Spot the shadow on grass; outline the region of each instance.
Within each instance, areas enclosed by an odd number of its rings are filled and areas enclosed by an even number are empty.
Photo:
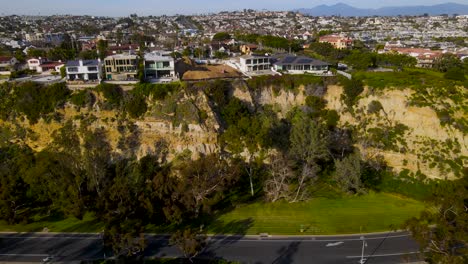
[[[246,219],[240,220],[233,220],[226,223],[218,219],[211,222],[209,226],[209,231],[217,235],[220,234],[224,234],[241,235],[241,236],[245,235],[248,231],[253,225],[254,221],[251,217]]]
[[[104,225],[99,219],[95,218],[93,219],[80,221],[73,225],[66,228],[59,230],[62,232],[97,232],[101,231],[104,227]]]

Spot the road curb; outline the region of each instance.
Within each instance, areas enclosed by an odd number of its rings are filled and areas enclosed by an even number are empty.
[[[401,233],[408,233],[408,230],[393,230],[391,231],[387,231],[368,233],[341,234],[323,235],[284,235],[266,234],[270,238],[316,238],[339,237],[349,237],[364,236],[383,235],[387,235]],[[38,235],[101,235],[103,232],[95,233],[71,232],[0,232],[0,235],[3,234],[29,235],[33,234]],[[207,234],[208,237],[224,236],[235,237],[256,238],[261,237],[266,235],[262,233],[262,234],[253,235],[231,234]],[[171,234],[144,233],[149,236],[171,236]]]

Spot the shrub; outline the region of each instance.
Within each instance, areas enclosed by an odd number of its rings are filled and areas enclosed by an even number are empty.
[[[343,88],[344,88],[343,94],[343,98],[346,105],[350,108],[354,107],[353,106],[357,101],[358,96],[364,91],[364,85],[361,79],[359,78],[353,77],[351,80],[347,79],[342,79]]]
[[[146,99],[143,95],[139,94],[132,93],[127,97],[125,105],[125,108],[128,114],[133,118],[137,118],[144,114],[147,110],[147,106]]]
[[[121,87],[117,85],[113,84],[112,84],[105,83],[101,84],[96,87],[97,91],[101,92],[109,105],[114,106],[119,106],[123,100],[124,96],[124,93]]]
[[[383,110],[383,106],[382,105],[379,101],[374,100],[370,102],[368,106],[368,111],[367,109],[368,114],[376,114]]]
[[[340,119],[340,117],[337,111],[335,110],[330,110],[328,111],[327,112],[326,119],[326,123],[329,128],[335,127],[337,126]]]
[[[15,106],[15,110],[26,115],[31,123],[35,123],[42,117],[49,113],[54,112],[55,108],[62,107],[67,100],[70,92],[64,83],[55,84],[48,86],[44,86],[30,82],[27,82],[14,88]]]
[[[458,68],[452,68],[448,69],[446,73],[444,74],[444,78],[452,80],[460,81],[464,81],[466,80],[463,69],[456,67]]]
[[[95,100],[95,98],[93,94],[89,91],[87,90],[83,90],[72,94],[70,98],[70,102],[75,105],[81,107],[85,107],[86,105],[90,106],[94,104]]]

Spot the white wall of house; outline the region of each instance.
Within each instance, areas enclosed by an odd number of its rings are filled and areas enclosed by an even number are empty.
[[[37,70],[37,68],[41,63],[42,61],[43,60],[34,58],[32,59],[27,60],[27,62],[29,70]]]
[[[102,78],[102,65],[100,61],[98,65],[83,65],[83,61],[81,59],[79,62],[79,66],[66,66],[67,81],[68,80],[78,79],[85,80],[91,80],[90,76],[94,75],[98,74],[97,75],[99,82]]]
[[[269,57],[263,57],[259,56],[261,57],[241,57],[240,60],[240,70],[244,72],[249,72],[265,70],[269,70],[271,66]]]

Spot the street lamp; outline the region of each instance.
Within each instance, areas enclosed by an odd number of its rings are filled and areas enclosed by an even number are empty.
[[[367,260],[367,259],[364,258],[364,252],[365,248],[367,245],[366,241],[365,243],[365,238],[366,237],[362,236],[359,238],[361,239],[363,243],[362,245],[362,249],[361,258],[359,262],[361,264],[365,264]]]

